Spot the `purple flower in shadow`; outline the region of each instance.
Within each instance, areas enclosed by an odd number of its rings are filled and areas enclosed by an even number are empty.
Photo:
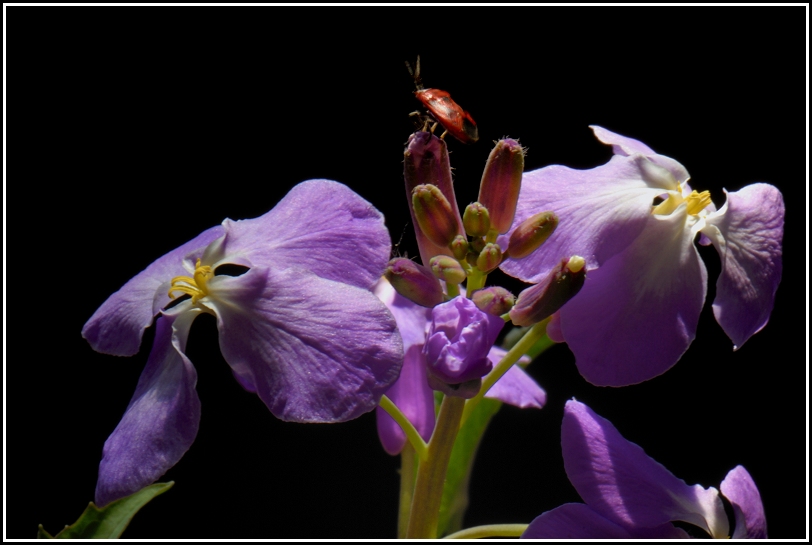
[[[569,503],[544,513],[532,521],[521,537],[539,539],[628,539],[633,538],[664,539],[689,537],[685,531],[675,526],[671,522],[682,521],[697,526],[715,538],[727,538],[730,534],[730,527],[718,489],[688,485],[646,454],[641,447],[626,440],[609,421],[597,415],[584,404],[572,400],[567,402],[562,427],[562,450],[567,476],[586,504]],[[751,477],[741,465],[729,472],[721,485],[722,494],[733,506],[735,521],[732,538],[766,538],[766,522],[760,495]]]
[[[506,260],[500,267],[508,274],[535,284],[565,256],[576,254],[585,257],[588,272],[584,288],[560,310],[560,333],[575,355],[579,371],[593,385],[622,386],[638,383],[662,374],[677,362],[694,338],[707,290],[707,271],[693,243],[699,233],[701,244],[714,244],[722,260],[722,270],[717,282],[713,310],[718,322],[737,348],[767,324],[781,277],[784,210],[782,194],[772,185],[757,183],[728,194],[726,203],[717,211],[708,193],[692,191],[687,170],[673,159],[655,153],[643,143],[593,126],[597,139],[612,146],[615,154],[606,165],[582,171],[556,165],[525,173],[513,227],[542,210],[552,210],[559,216],[559,224],[542,249],[520,260]],[[510,233],[499,239],[504,248]]]
[[[400,376],[386,394],[409,420],[425,441],[430,439],[435,423],[434,394],[428,380],[428,368],[424,348],[432,317],[432,309],[420,306],[399,295],[386,280],[381,280],[373,290],[387,306],[395,317],[403,340],[405,358]],[[546,393],[518,365],[514,365],[487,393],[485,397],[497,399],[505,403],[522,408],[542,408],[546,402]],[[376,410],[378,435],[384,448],[391,455],[399,454],[406,443],[406,436],[398,424],[382,408]],[[489,365],[495,365],[507,354],[503,349],[491,346],[488,353]]]
[[[299,422],[342,422],[372,410],[398,376],[403,356],[402,343],[392,314],[370,290],[383,272],[390,252],[390,238],[379,211],[341,183],[315,179],[295,186],[275,208],[259,218],[234,222],[228,219],[154,262],[107,299],[85,325],[82,334],[96,351],[123,357],[137,353],[144,331],[158,315],[154,345],[123,419],[105,443],[96,491],[96,501],[100,506],[130,494],[155,481],[182,457],[197,435],[201,406],[195,390],[197,374],[184,352],[192,321],[203,312],[216,316],[221,352],[242,387],[257,394],[278,419]],[[218,267],[227,264],[244,266],[248,271],[238,276],[215,275]],[[179,295],[190,296],[173,306],[169,304]]]

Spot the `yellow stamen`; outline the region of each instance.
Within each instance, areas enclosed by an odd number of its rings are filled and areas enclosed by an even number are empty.
[[[691,215],[696,215],[711,203],[710,191],[704,191],[700,194],[695,190],[686,198],[687,208],[687,213]]]
[[[209,266],[201,266],[199,257],[196,262],[196,266],[193,278],[186,276],[182,276],[174,277],[171,281],[171,286],[168,293],[169,298],[175,299],[173,292],[180,292],[191,296],[194,305],[199,299],[208,295],[207,285],[207,281],[214,276],[213,269]]]
[[[576,273],[580,271],[585,265],[585,260],[582,256],[572,255],[567,263],[567,267],[572,273]]]

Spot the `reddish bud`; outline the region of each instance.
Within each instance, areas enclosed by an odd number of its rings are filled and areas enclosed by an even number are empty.
[[[516,259],[520,259],[529,255],[543,244],[555,230],[558,224],[558,216],[553,212],[549,211],[545,211],[532,216],[521,223],[511,234],[508,246],[508,253],[511,258]]]
[[[469,236],[476,237],[484,237],[489,231],[491,224],[488,210],[484,206],[477,202],[468,205],[465,210],[463,216],[463,224],[466,232]]]
[[[506,289],[498,286],[494,286],[479,290],[472,294],[472,300],[480,310],[489,314],[500,316],[511,310],[515,303],[516,297]]]
[[[466,273],[460,264],[456,259],[446,256],[435,256],[430,261],[430,266],[433,273],[437,278],[445,281],[451,284],[459,284],[465,281],[466,277]]]
[[[476,262],[477,266],[483,273],[487,273],[495,269],[501,263],[502,257],[502,253],[500,248],[497,244],[491,243],[487,243],[479,255]]]
[[[407,258],[395,258],[390,261],[384,273],[386,278],[397,292],[411,301],[421,306],[432,307],[444,301],[444,295],[441,284],[429,269],[417,264]]]
[[[543,320],[557,311],[568,301],[578,293],[583,286],[586,274],[585,261],[581,256],[573,256],[569,258],[564,258],[559,265],[553,268],[547,276],[539,283],[521,292],[515,305],[510,311],[510,318],[515,325],[522,326],[530,326]]]
[[[461,261],[465,259],[468,253],[469,249],[469,243],[464,235],[457,235],[450,245],[450,248],[454,257],[458,260]]]
[[[510,139],[499,140],[491,152],[486,165],[481,182],[478,201],[487,208],[490,214],[491,227],[500,233],[506,233],[510,228],[512,224],[518,199],[524,165],[524,150],[516,140]]]
[[[448,201],[437,186],[429,184],[416,186],[413,191],[412,199],[414,214],[420,229],[430,241],[439,246],[446,247],[454,240],[458,233],[458,226],[454,217],[454,213]]]

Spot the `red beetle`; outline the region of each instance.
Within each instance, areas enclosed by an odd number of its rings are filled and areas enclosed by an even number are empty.
[[[420,58],[418,55],[414,71],[407,60],[406,66],[413,78],[416,86],[415,96],[428,110],[431,116],[444,127],[445,131],[441,137],[448,133],[464,143],[468,144],[476,142],[479,138],[476,124],[470,114],[462,109],[450,96],[448,92],[437,89],[427,89],[423,87],[420,71]]]

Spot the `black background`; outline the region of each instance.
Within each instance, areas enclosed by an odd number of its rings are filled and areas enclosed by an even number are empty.
[[[420,53],[425,84],[447,90],[478,122],[481,139],[475,146],[449,141],[460,205],[473,201],[492,141],[508,134],[528,146],[527,171],[555,163],[586,169],[606,162],[612,151],[595,140],[587,125],[595,124],[642,141],[687,166],[695,189],[710,189],[718,206],[723,202],[722,186],[732,191],[759,180],[777,185],[785,195],[784,275],[770,323],[736,352],[710,313],[719,261],[713,248],[700,248],[712,280],[696,340],[679,363],[664,375],[641,385],[619,389],[595,388],[581,379],[567,346],[556,346],[529,369],[549,395],[543,411],[503,408],[485,436],[474,471],[466,525],[527,521],[566,501],[580,501],[562,469],[560,427],[564,401],[574,396],[614,423],[623,434],[685,481],[715,487],[737,463],[746,466],[762,493],[771,537],[801,538],[807,535],[807,390],[806,267],[805,8],[224,8],[50,8],[8,7],[7,14],[7,256],[5,452],[6,537],[32,538],[39,522],[51,533],[74,521],[92,498],[102,446],[125,410],[152,343],[149,331],[138,356],[124,359],[94,353],[80,335],[81,327],[106,297],[158,257],[220,221],[261,216],[299,181],[325,177],[345,183],[382,210],[401,253],[417,254],[402,181],[402,150],[413,124],[407,114],[418,107],[404,62]],[[399,462],[379,447],[372,413],[341,425],[301,425],[277,421],[255,395],[242,391],[219,354],[214,320],[205,315],[195,323],[187,350],[198,371],[202,413],[199,436],[183,459],[163,477],[176,485],[137,514],[124,538],[394,538]]]

